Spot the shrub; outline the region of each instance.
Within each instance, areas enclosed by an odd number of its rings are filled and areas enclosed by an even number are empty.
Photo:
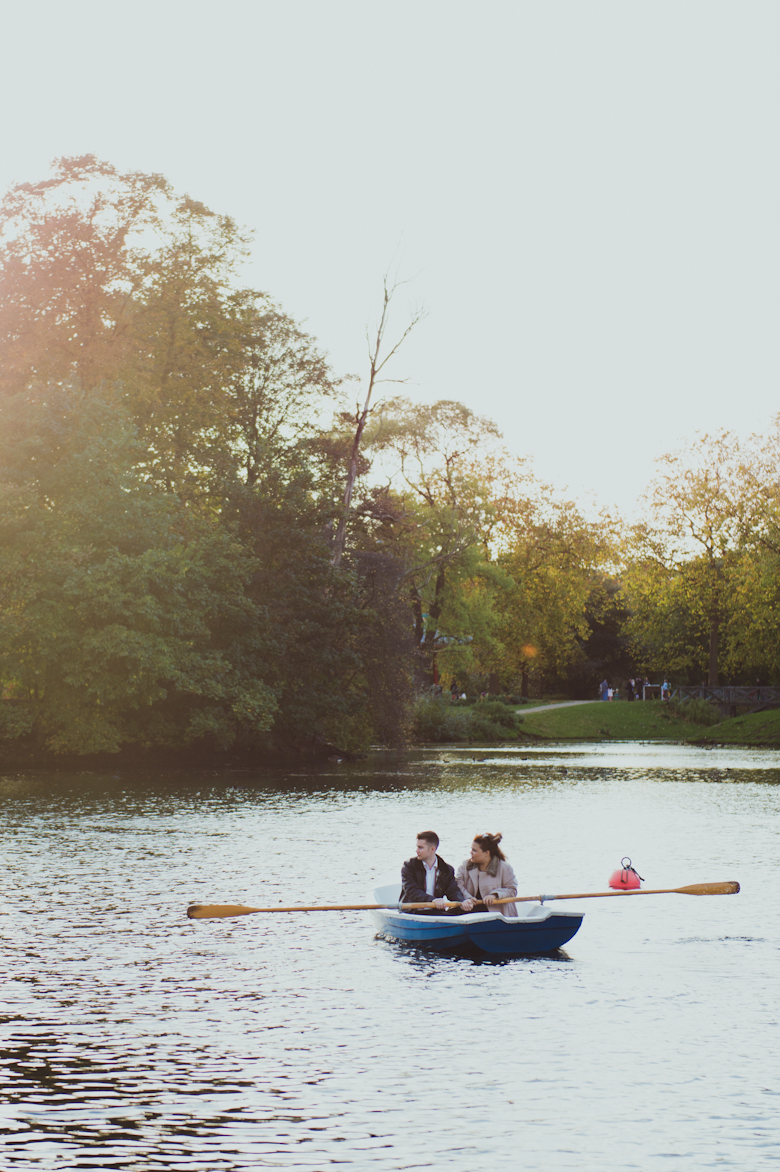
[[[498,703],[516,708],[529,702],[519,695],[509,694],[487,695],[486,699],[482,701],[480,693],[475,693],[468,696],[466,701],[459,701],[465,705],[470,705],[489,703]]]
[[[718,709],[705,699],[698,697],[690,697],[684,699],[672,698],[667,703],[667,711],[680,717],[688,722],[705,726],[710,726],[720,722],[721,717]]]
[[[516,738],[519,720],[511,709],[496,701],[487,701],[468,707],[440,698],[423,697],[416,702],[414,714],[414,734],[418,739],[435,742],[454,741],[497,741]]]
[[[413,720],[413,730],[415,737],[422,740],[438,742],[468,740],[469,736],[467,729],[470,724],[469,712],[448,700],[432,697],[421,697],[415,704]]]
[[[499,700],[482,701],[472,713],[472,726],[477,721],[494,724],[504,729],[516,731],[516,718],[512,708],[508,707]]]

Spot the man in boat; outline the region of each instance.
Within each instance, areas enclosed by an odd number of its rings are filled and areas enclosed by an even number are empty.
[[[462,911],[470,912],[475,905],[468,894],[462,891],[456,880],[454,868],[438,855],[439,837],[434,831],[424,831],[417,835],[416,855],[405,862],[402,868],[402,886],[401,903],[433,903],[439,912],[443,911],[447,902],[460,902]]]

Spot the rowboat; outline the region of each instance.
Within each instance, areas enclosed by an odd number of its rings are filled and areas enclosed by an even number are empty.
[[[370,912],[379,935],[427,948],[444,949],[475,949],[485,954],[510,956],[549,953],[560,948],[573,938],[582,923],[584,912],[554,910],[547,906],[534,904],[518,905],[519,917],[509,917],[498,911],[469,913],[464,915],[415,915],[397,910],[401,892],[401,883],[388,883],[374,888],[369,897],[370,902],[386,905]]]

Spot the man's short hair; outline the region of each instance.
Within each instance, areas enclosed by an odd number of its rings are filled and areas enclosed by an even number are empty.
[[[438,835],[434,832],[429,830],[421,832],[417,835],[417,839],[425,841],[431,844],[435,847],[438,847],[440,841]]]

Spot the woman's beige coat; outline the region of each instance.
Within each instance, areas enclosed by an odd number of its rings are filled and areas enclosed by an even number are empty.
[[[494,894],[499,898],[517,894],[517,881],[512,866],[506,861],[493,857],[485,871],[480,872],[478,866],[469,859],[463,862],[458,869],[456,879],[461,890],[476,899],[482,899],[489,894]],[[508,904],[495,909],[507,916],[518,916],[516,905]]]

